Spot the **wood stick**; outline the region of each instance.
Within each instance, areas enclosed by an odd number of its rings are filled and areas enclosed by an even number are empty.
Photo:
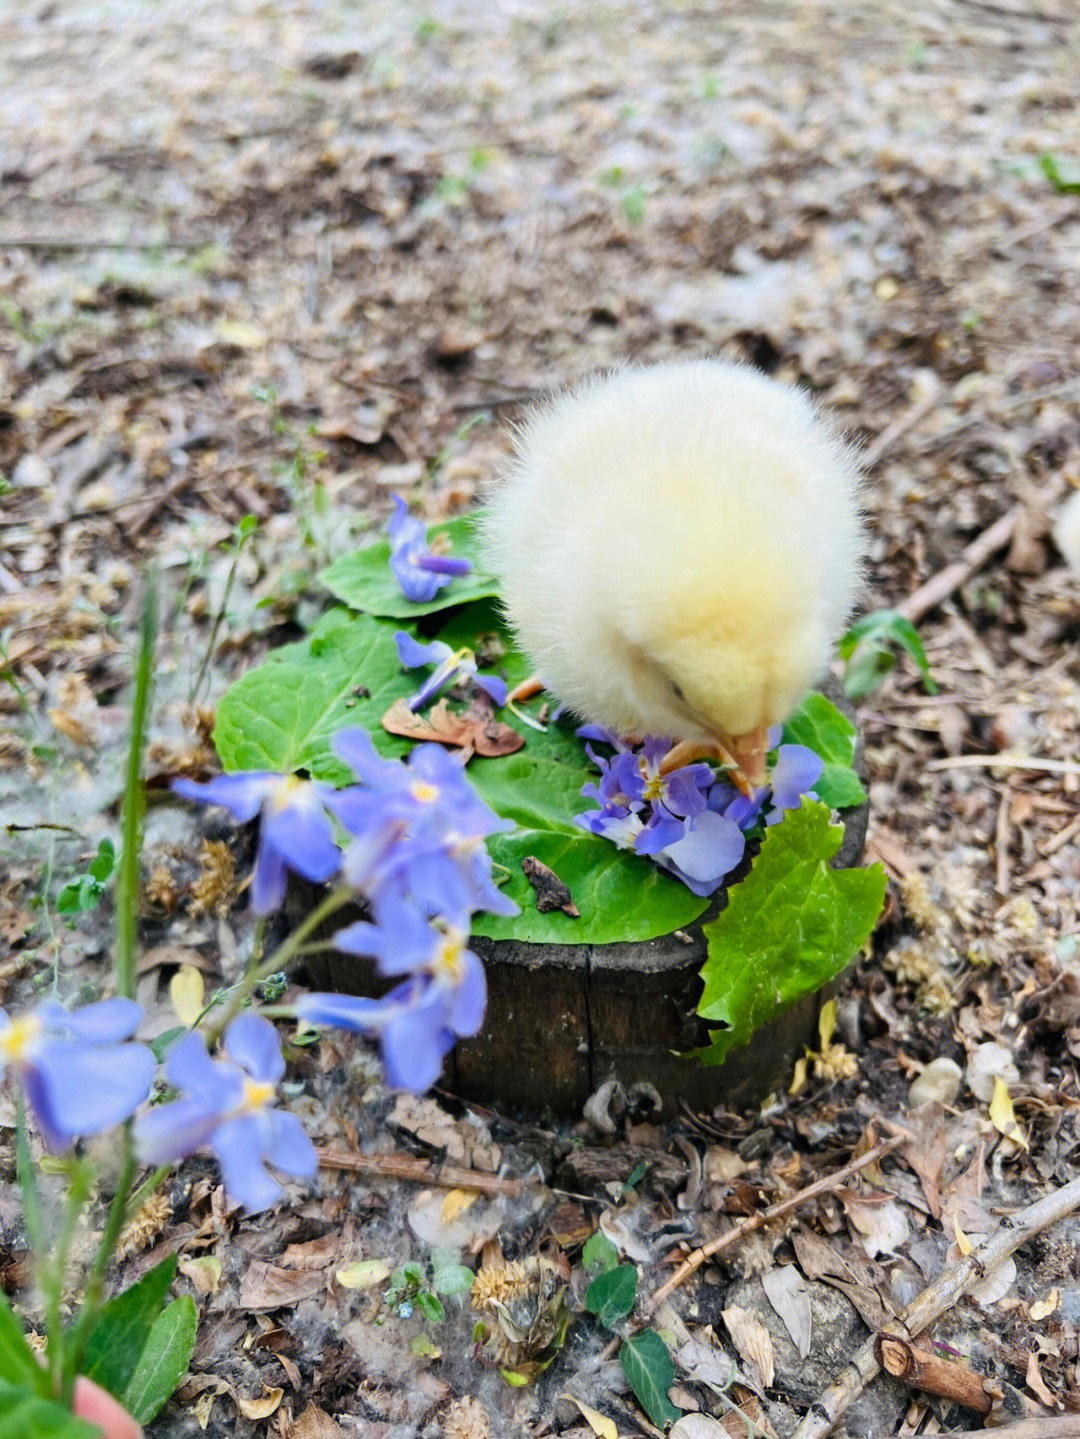
[[[408,1155],[368,1155],[328,1148],[316,1148],[320,1167],[392,1178],[442,1187],[472,1190],[483,1194],[519,1197],[526,1192],[526,1186],[522,1180],[504,1178],[472,1169],[436,1164]]]
[[[1015,505],[975,539],[963,551],[960,559],[947,566],[896,606],[896,611],[912,623],[916,623],[949,596],[974,573],[982,567],[993,554],[1009,543],[1015,526],[1024,509],[1023,505]]]
[[[904,1132],[884,1141],[835,1172],[816,1181],[789,1198],[739,1222],[734,1228],[693,1252],[672,1276],[651,1297],[646,1307],[646,1314],[651,1316],[664,1300],[711,1257],[738,1242],[748,1234],[799,1207],[818,1195],[832,1191],[846,1182],[852,1175],[873,1164],[899,1146],[909,1136]]]
[[[902,1337],[879,1334],[875,1344],[875,1357],[883,1370],[912,1388],[947,1399],[985,1415],[991,1411],[993,1401],[984,1386],[984,1377],[961,1363],[947,1360],[929,1351],[917,1348]]]
[[[1001,1226],[992,1236],[935,1280],[894,1320],[884,1327],[883,1334],[908,1339],[918,1335],[950,1308],[975,1284],[1036,1234],[1080,1207],[1080,1178],[1003,1219]],[[869,1383],[881,1372],[874,1352],[878,1336],[871,1336],[858,1350],[834,1383],[813,1403],[790,1439],[825,1439]]]
[[[971,1439],[971,1434],[986,1433],[997,1439],[1080,1439],[1080,1413],[1021,1420],[1012,1424],[986,1426],[977,1430],[965,1430],[949,1429],[939,1431],[933,1439]],[[897,1439],[891,1431],[887,1434],[871,1435],[868,1439]]]

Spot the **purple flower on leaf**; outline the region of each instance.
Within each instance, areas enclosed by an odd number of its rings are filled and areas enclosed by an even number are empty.
[[[414,972],[406,981],[378,1000],[323,993],[304,995],[296,1004],[297,1017],[309,1023],[344,1028],[379,1038],[387,1080],[392,1086],[420,1092],[430,1087],[438,1077],[442,1062],[457,1038],[475,1035],[481,1027],[486,1005],[486,981],[481,960],[466,947],[463,932],[450,928],[434,934],[436,941],[430,953],[428,967]]]
[[[42,1134],[51,1150],[65,1150],[77,1136],[97,1134],[128,1118],[149,1093],[157,1061],[145,1045],[126,1041],[138,1025],[144,1011],[130,999],[115,997],[69,1012],[55,1000],[46,1001],[27,1014],[13,1019],[0,1008],[0,1075],[9,1068],[17,1074]]]
[[[645,826],[638,812],[619,806],[607,806],[602,809],[575,815],[574,822],[582,828],[610,841],[622,849],[634,849]]]
[[[327,810],[340,803],[338,793],[327,784],[269,772],[245,772],[218,776],[204,784],[182,779],[172,780],[171,789],[183,797],[224,807],[240,822],[249,821],[261,812],[261,823],[251,893],[252,907],[256,914],[265,915],[276,909],[284,898],[288,869],[292,869],[314,883],[324,883],[339,871],[342,857]]]
[[[824,761],[813,750],[799,744],[786,744],[779,747],[771,778],[771,811],[766,817],[766,825],[772,825],[782,820],[787,810],[799,807],[805,794],[814,799],[813,786],[823,773]]]
[[[317,1155],[298,1118],[274,1107],[277,1085],[286,1069],[277,1032],[267,1020],[249,1010],[232,1022],[225,1034],[222,1059],[210,1059],[201,1033],[189,1032],[171,1048],[163,1069],[169,1084],[182,1091],[181,1098],[149,1110],[136,1120],[133,1131],[137,1151],[145,1164],[157,1165],[181,1159],[200,1148],[209,1147],[219,1161],[228,1197],[254,1213],[269,1207],[285,1195],[283,1187],[266,1169],[267,1163],[297,1178],[311,1178],[317,1170]]]
[[[740,862],[745,850],[745,837],[735,820],[707,809],[691,817],[680,819],[655,815],[639,836],[635,847],[639,853],[648,854],[670,871],[698,896],[709,896]]]
[[[467,559],[433,553],[427,544],[426,528],[422,521],[409,515],[407,505],[403,498],[394,494],[395,512],[388,525],[390,548],[390,566],[406,598],[414,602],[427,603],[453,578],[468,574],[472,567]]]
[[[403,631],[398,631],[394,637],[402,664],[407,669],[434,664],[435,669],[424,682],[418,692],[408,700],[408,708],[415,713],[437,694],[459,681],[469,678],[499,706],[506,703],[507,689],[505,682],[498,677],[479,675],[474,653],[465,646],[455,651],[443,641],[434,640],[425,646]]]

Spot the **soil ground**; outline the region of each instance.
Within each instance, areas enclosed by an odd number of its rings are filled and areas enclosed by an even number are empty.
[[[872,540],[863,608],[903,606],[1008,514],[997,544],[932,603],[913,605],[940,691],[930,697],[905,661],[859,709],[871,777],[871,850],[893,877],[887,919],[838,1004],[840,1051],[811,1064],[804,1088],[751,1115],[619,1116],[609,1136],[585,1119],[576,1132],[467,1111],[444,1095],[419,1108],[386,1097],[362,1051],[324,1045],[301,1062],[294,1099],[322,1143],[369,1152],[400,1150],[545,1179],[531,1199],[482,1198],[460,1215],[414,1185],[327,1169],[318,1192],[256,1221],[226,1215],[214,1169],[191,1161],[124,1264],[131,1277],[173,1249],[202,1314],[192,1374],[150,1432],[315,1439],[587,1432],[566,1391],[615,1416],[620,1434],[649,1431],[589,1319],[576,1314],[566,1349],[535,1387],[513,1389],[473,1355],[468,1309],[429,1329],[333,1277],[357,1258],[402,1262],[434,1241],[526,1261],[542,1249],[567,1265],[600,1213],[653,1288],[673,1248],[702,1240],[845,1162],[870,1127],[903,1116],[909,1085],[935,1057],[953,1058],[966,1075],[903,1153],[765,1231],[681,1290],[665,1323],[678,1354],[679,1404],[722,1415],[713,1340],[738,1359],[737,1401],[787,1433],[873,1323],[940,1273],[948,1248],[1076,1175],[1080,983],[1080,585],[1050,538],[1056,507],[1080,482],[1080,125],[1080,16],[1069,0],[691,4],[442,0],[419,3],[10,2],[0,9],[0,753],[0,962],[5,1004],[57,981],[65,998],[93,998],[107,973],[108,903],[68,928],[53,901],[116,825],[127,695],[143,572],[157,565],[165,604],[149,769],[157,780],[206,744],[192,713],[324,606],[314,575],[385,519],[395,489],[433,518],[468,509],[507,456],[507,424],[531,398],[613,362],[721,352],[813,389],[863,449]],[[1067,1222],[1023,1246],[998,1292],[957,1303],[932,1334],[958,1364],[993,1380],[1009,1413],[1080,1409],[1078,1230]],[[227,977],[245,940],[242,904],[220,917],[191,912],[198,822],[167,802],[150,807],[141,999],[165,1028],[169,979],[182,959]],[[853,1434],[978,1425],[978,1415],[879,1382],[845,1419]],[[4,1128],[0,1278],[21,1294],[28,1265]],[[811,1305],[770,1307],[760,1285],[799,1266]],[[229,584],[232,539],[246,514],[259,522]],[[652,1164],[632,1198],[612,1196],[644,1152]],[[996,1062],[1012,1109],[990,1111]]]

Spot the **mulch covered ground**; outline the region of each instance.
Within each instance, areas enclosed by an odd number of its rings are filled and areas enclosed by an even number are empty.
[[[212,1166],[189,1162],[128,1244],[129,1277],[173,1249],[202,1316],[192,1372],[152,1433],[382,1439],[591,1432],[567,1392],[615,1418],[619,1434],[651,1431],[591,1319],[576,1310],[565,1350],[535,1387],[511,1388],[472,1351],[474,1312],[451,1301],[442,1327],[387,1307],[380,1287],[347,1287],[357,1260],[405,1261],[442,1242],[486,1266],[517,1259],[544,1304],[543,1253],[580,1301],[579,1246],[600,1219],[654,1290],[688,1253],[908,1125],[902,1147],[702,1264],[657,1319],[676,1353],[679,1405],[723,1417],[729,1400],[782,1435],[834,1379],[859,1342],[1009,1214],[1074,1179],[1080,1043],[1080,585],[1049,537],[1058,504],[1080,481],[1080,298],[1077,293],[1080,19],[1067,0],[751,4],[533,3],[84,3],[44,0],[0,15],[0,998],[9,1005],[57,980],[64,997],[93,998],[107,975],[109,902],[67,925],[54,898],[116,827],[126,698],[143,572],[156,563],[165,600],[149,767],[153,779],[209,754],[209,711],[231,680],[314,619],[326,601],[313,576],[384,520],[396,489],[434,518],[470,508],[508,453],[506,425],[529,399],[612,361],[722,352],[811,387],[863,448],[872,539],[864,608],[900,607],[919,623],[940,693],[929,697],[906,662],[860,707],[872,803],[869,849],[892,876],[887,916],[838,1002],[838,1028],[799,1090],[751,1114],[688,1114],[669,1122],[596,1108],[576,1127],[470,1109],[444,1093],[416,1102],[386,1095],[364,1050],[326,1039],[297,1059],[291,1102],[333,1152],[439,1161],[486,1176],[488,1193],[328,1165],[316,1191],[254,1222],[228,1213]],[[950,1303],[926,1345],[1013,1417],[1079,1410],[1080,1232],[1068,1218],[1025,1243],[989,1286]],[[161,1029],[169,1022],[168,978],[186,961],[216,983],[234,974],[249,931],[228,875],[200,884],[198,820],[159,799],[149,813],[142,1000]],[[857,1434],[978,1426],[979,1411],[879,1380],[842,1420]],[[0,1112],[0,1280],[21,1294],[28,1271],[7,1110]],[[908,1087],[919,1079],[939,1104],[912,1120]],[[258,519],[227,592],[237,525]]]

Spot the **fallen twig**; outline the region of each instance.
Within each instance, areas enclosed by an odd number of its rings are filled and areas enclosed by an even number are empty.
[[[970,1438],[972,1433],[985,1433],[993,1435],[997,1439],[1080,1439],[1080,1413],[1027,1419],[1011,1424],[986,1426],[976,1431],[951,1429],[938,1431],[933,1439],[959,1439],[961,1435]],[[886,1434],[868,1436],[868,1439],[895,1439],[893,1432]]]
[[[484,1194],[519,1197],[526,1192],[526,1184],[521,1180],[504,1178],[472,1169],[436,1164],[407,1155],[368,1155],[327,1148],[317,1148],[320,1167],[374,1175],[449,1188],[471,1190]]]
[[[1011,540],[1014,527],[1024,511],[1023,505],[1015,505],[964,549],[960,559],[947,566],[895,607],[897,612],[912,623],[916,623],[949,596],[974,573],[981,568],[994,553],[1003,548]]]
[[[969,1287],[991,1271],[1036,1234],[1080,1207],[1080,1179],[1075,1180],[1010,1216],[1005,1216],[997,1232],[931,1283],[896,1319],[887,1324],[881,1334],[909,1339],[918,1335],[958,1301]],[[857,1397],[881,1370],[874,1353],[879,1336],[870,1336],[833,1384],[815,1401],[792,1435],[792,1439],[825,1439]]]
[[[914,1389],[948,1399],[985,1415],[991,1411],[993,1402],[984,1385],[984,1377],[960,1362],[947,1360],[929,1351],[920,1349],[903,1338],[882,1333],[878,1335],[875,1345],[875,1358],[884,1371]]]
[[[991,755],[962,755],[930,761],[925,767],[932,772],[957,768],[982,768],[1025,769],[1035,772],[1043,772],[1067,775],[1080,775],[1080,763],[1029,756],[1003,753]]]
[[[740,1221],[734,1228],[692,1253],[672,1276],[651,1297],[646,1307],[646,1314],[650,1315],[705,1262],[719,1252],[737,1243],[748,1234],[801,1206],[811,1199],[831,1191],[844,1184],[852,1175],[873,1164],[899,1146],[908,1136],[902,1133],[880,1143],[839,1170],[816,1181],[794,1195]]]

